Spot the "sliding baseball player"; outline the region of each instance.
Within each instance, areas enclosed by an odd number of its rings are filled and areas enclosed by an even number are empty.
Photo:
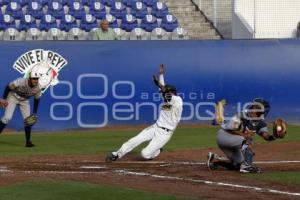
[[[132,138],[123,144],[120,149],[116,151],[109,154],[106,158],[106,162],[111,162],[121,158],[131,151],[140,144],[149,140],[149,144],[141,151],[141,155],[144,159],[148,160],[152,159],[156,157],[160,154],[163,147],[171,138],[181,118],[183,103],[181,97],[177,96],[177,92],[175,86],[165,84],[164,77],[164,66],[160,64],[160,72],[159,79],[155,76],[153,76],[154,83],[158,86],[163,97],[164,103],[161,107],[160,115],[156,123],[148,127],[141,132],[136,136]]]
[[[7,85],[4,91],[3,97],[0,101],[0,106],[5,108],[5,112],[0,122],[0,134],[3,130],[11,119],[15,110],[16,106],[19,106],[22,115],[24,120],[24,127],[26,142],[25,147],[35,147],[31,140],[31,127],[36,123],[37,119],[37,115],[36,115],[41,95],[41,90],[38,83],[39,81],[39,76],[38,72],[31,71],[28,78],[19,78]],[[34,98],[33,114],[31,116],[30,111],[29,98],[33,96]]]

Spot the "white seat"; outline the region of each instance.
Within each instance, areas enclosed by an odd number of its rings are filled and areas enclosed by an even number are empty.
[[[119,28],[115,28],[114,31],[116,34],[118,38],[118,40],[129,40],[129,34],[125,31]]]
[[[150,38],[150,33],[149,33],[144,30],[140,28],[136,28],[132,30],[130,34],[130,40],[149,40]]]
[[[72,28],[67,34],[67,40],[86,40],[87,38],[87,34],[85,33],[86,32],[78,28]]]
[[[13,28],[9,28],[4,31],[3,40],[10,41],[19,41],[21,40],[20,36],[20,32],[17,29]]]
[[[60,30],[56,28],[51,28],[51,30],[50,28],[48,32],[46,32],[46,34],[45,39],[48,40],[65,40],[65,36],[63,32]]]
[[[155,28],[151,33],[151,40],[169,40],[170,38],[170,36],[164,29],[160,28]]]
[[[40,30],[36,28],[29,28],[31,29],[27,30],[25,38],[25,40],[43,40],[42,34]]]
[[[187,31],[182,28],[176,28],[172,33],[171,35],[171,39],[174,40],[188,40],[189,38]]]

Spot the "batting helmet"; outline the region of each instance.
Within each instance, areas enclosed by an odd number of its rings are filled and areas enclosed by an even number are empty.
[[[172,94],[177,95],[177,90],[175,86],[167,84],[166,86],[165,84],[165,89],[164,93],[174,93]]]

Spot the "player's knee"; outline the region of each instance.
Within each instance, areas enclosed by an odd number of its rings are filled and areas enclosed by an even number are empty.
[[[151,153],[149,150],[145,149],[144,148],[141,152],[141,156],[146,159],[149,160],[147,159],[152,159],[153,157],[152,151]]]

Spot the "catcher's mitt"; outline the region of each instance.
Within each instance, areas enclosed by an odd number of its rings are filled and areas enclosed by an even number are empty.
[[[273,124],[273,136],[277,138],[284,138],[287,132],[287,126],[283,119],[279,119],[281,118],[278,119],[277,118]]]
[[[31,115],[24,120],[25,126],[32,126],[36,123],[38,118],[36,114],[33,114]]]

